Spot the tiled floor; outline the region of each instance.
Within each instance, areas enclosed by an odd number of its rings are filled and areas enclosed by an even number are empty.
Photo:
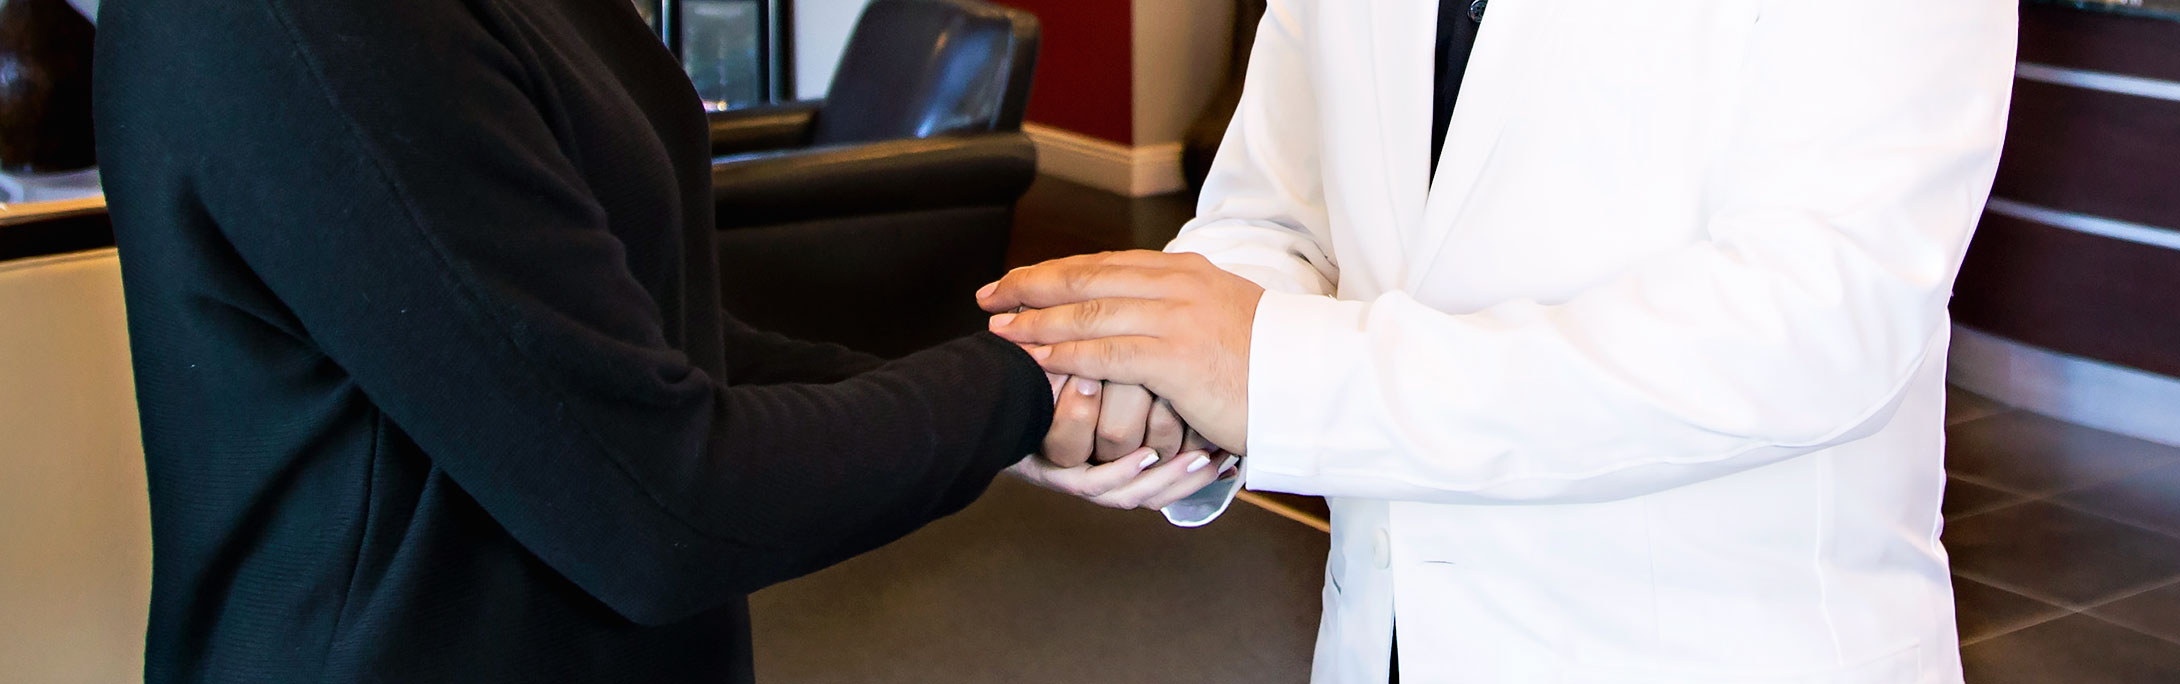
[[[1980,398],[1955,390],[1949,412],[1947,528],[1943,538],[1953,561],[1958,618],[1970,683],[2053,682],[2180,682],[2180,450],[1998,407]]]
[[[754,596],[759,676],[766,682],[1301,682],[1306,680],[1326,539],[1314,529],[1251,507],[1238,507],[1219,523],[1200,530],[1176,530],[1152,514],[1104,511],[1005,479],[971,509],[883,550]],[[1956,391],[1950,395],[1946,543],[1952,555],[1963,653],[1970,684],[2052,683],[2087,684],[2180,683],[2180,450],[2066,424]],[[1018,264],[1083,252],[1161,246],[1190,214],[1190,202],[1172,197],[1132,201],[1056,180],[1040,180],[1024,203],[1009,259]],[[1279,496],[1277,503],[1322,517],[1321,500]]]

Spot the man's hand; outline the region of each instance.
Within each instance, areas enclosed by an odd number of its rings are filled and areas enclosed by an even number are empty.
[[[1256,306],[1264,291],[1258,285],[1217,268],[1199,255],[1133,251],[1073,257],[1018,269],[978,293],[979,304],[987,311],[1010,312],[1026,306],[1031,310],[995,315],[990,330],[1027,348],[1049,372],[1106,379],[1141,386],[1169,400],[1182,418],[1210,441],[1238,454],[1246,450],[1249,345]]]

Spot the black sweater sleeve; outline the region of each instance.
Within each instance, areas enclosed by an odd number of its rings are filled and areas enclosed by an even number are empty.
[[[825,383],[838,382],[875,369],[885,364],[882,358],[835,344],[793,339],[778,333],[752,328],[722,311],[727,372],[736,385],[763,385],[789,383]]]
[[[649,624],[672,621],[880,544],[967,503],[1001,470],[1033,449],[1049,418],[1050,394],[1041,370],[1014,346],[988,334],[967,338],[880,366],[846,357],[818,358],[782,376],[843,376],[831,384],[742,384],[708,374],[671,343],[659,302],[631,275],[628,251],[560,142],[532,62],[567,58],[497,36],[523,22],[479,23],[465,2],[395,0],[373,15],[352,2],[322,10],[303,0],[237,0],[203,5],[187,23],[205,34],[173,41],[171,63],[131,81],[187,83],[189,94],[145,86],[156,115],[132,119],[130,140],[164,140],[142,163],[172,164],[238,255],[299,322],[305,335],[507,531],[555,570],[632,621]],[[729,353],[751,376],[764,378],[765,353]],[[728,335],[728,344],[767,344],[745,328]]]

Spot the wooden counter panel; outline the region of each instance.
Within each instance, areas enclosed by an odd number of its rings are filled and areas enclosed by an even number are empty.
[[[2017,80],[2010,126],[1993,195],[2049,208],[2162,227],[2180,228],[2180,102],[2022,80]]]
[[[2072,8],[2043,5],[2024,5],[2021,10],[2019,61],[2175,81],[2180,81],[2180,22],[2155,18],[2080,11]]]
[[[102,211],[70,214],[11,224],[0,225],[0,261],[56,254],[114,246],[114,236],[108,215]]]
[[[2115,363],[2180,378],[2180,252],[2086,234],[1987,212],[1966,260],[1951,308],[1956,321],[1992,334],[2056,351]]]

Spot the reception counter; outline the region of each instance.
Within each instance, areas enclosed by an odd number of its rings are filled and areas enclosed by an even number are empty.
[[[0,204],[0,261],[80,251],[114,246],[114,240],[103,197],[93,196],[74,200]]]
[[[2006,147],[1990,204],[1957,283],[1952,312],[1963,333],[1957,336],[1953,378],[1971,389],[2038,412],[2172,444],[2180,437],[2180,361],[2180,0],[2124,0],[2024,4],[2015,97]]]

